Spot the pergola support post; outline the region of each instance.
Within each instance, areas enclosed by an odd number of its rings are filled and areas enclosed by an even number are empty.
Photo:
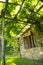
[[[5,47],[4,39],[4,18],[2,18],[2,55],[1,53],[2,57],[2,65],[5,65],[5,50],[4,47],[5,49],[4,45]]]

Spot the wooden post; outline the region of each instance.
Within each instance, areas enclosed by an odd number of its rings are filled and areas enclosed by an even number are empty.
[[[31,31],[31,39],[32,47],[35,47],[34,40],[33,33]]]
[[[5,6],[4,10],[3,8],[1,12],[2,24],[2,65],[5,65],[5,50],[4,47],[5,49],[4,45],[5,47],[4,38],[4,23],[5,19],[4,21],[6,11],[7,9],[8,4],[8,0],[6,0]]]
[[[2,18],[2,54],[1,52],[2,58],[2,65],[5,65],[5,54],[4,43],[4,18]]]

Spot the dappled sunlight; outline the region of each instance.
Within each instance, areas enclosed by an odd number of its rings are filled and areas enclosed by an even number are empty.
[[[9,57],[6,61],[6,65],[16,65],[13,61],[15,60],[12,58],[10,59]]]
[[[14,59],[9,59],[5,62],[7,63],[8,62],[12,62],[13,60]]]
[[[43,45],[43,0],[0,0],[0,65],[43,65],[43,47],[42,49]]]
[[[11,65],[17,65],[15,63],[11,63]]]
[[[13,16],[19,11],[20,7],[21,6],[17,6],[16,9],[11,12],[12,17]]]
[[[13,37],[17,35],[13,32],[12,31],[11,29],[10,34],[12,37],[13,35]],[[12,34],[12,35],[11,35],[11,34]]]

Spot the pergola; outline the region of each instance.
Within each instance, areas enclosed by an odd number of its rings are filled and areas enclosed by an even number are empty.
[[[5,55],[4,42],[4,24],[6,23],[4,23],[6,19],[13,21],[12,22],[12,24],[9,30],[11,30],[13,26],[15,23],[19,23],[26,24],[21,28],[20,32],[21,31],[22,34],[23,32],[21,30],[25,28],[25,26],[28,26],[28,22],[30,25],[30,23],[35,24],[36,22],[29,21],[29,22],[21,20],[22,19],[16,19],[18,14],[19,14],[20,10],[24,7],[24,2],[27,0],[22,0],[22,3],[19,4],[15,2],[14,3],[9,1],[10,0],[7,0],[3,1],[5,0],[0,0],[0,3],[4,4],[4,6],[2,10],[1,11],[0,17],[2,20],[2,31],[1,35],[3,36],[0,36],[2,41],[2,51],[1,55],[2,61],[2,65],[5,65]],[[19,8],[15,15],[11,15],[9,11],[8,10],[8,5],[20,6],[19,7]],[[28,20],[32,20],[30,19],[37,14],[41,15],[38,13],[43,7],[43,3],[42,5],[40,5],[38,9],[36,9],[38,10],[32,13],[30,13],[30,15],[28,19]],[[6,10],[8,12],[11,17],[5,16],[6,14]],[[35,9],[39,2],[39,0],[38,1],[34,7],[34,9]],[[14,22],[15,18],[17,21],[18,22]],[[26,18],[26,17],[25,16],[25,18]],[[19,21],[20,21],[21,22],[19,22]]]

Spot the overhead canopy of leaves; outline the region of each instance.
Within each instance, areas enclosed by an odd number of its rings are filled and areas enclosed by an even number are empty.
[[[5,18],[4,24],[5,23],[5,28],[4,28],[5,36],[9,36],[10,37],[10,36],[15,36],[21,33],[20,33],[25,26],[29,24],[34,25],[35,23],[36,27],[38,27],[38,29],[41,29],[41,31],[43,31],[43,0],[8,0],[8,3],[7,3],[8,5],[7,5],[7,9],[5,13],[4,19]],[[2,15],[3,15],[2,9],[3,10],[5,8],[5,5],[6,5],[6,0],[5,1],[4,0],[2,1],[0,0],[0,30],[1,30],[1,24],[2,23],[1,20],[2,20]],[[39,28],[40,27],[40,28]]]

